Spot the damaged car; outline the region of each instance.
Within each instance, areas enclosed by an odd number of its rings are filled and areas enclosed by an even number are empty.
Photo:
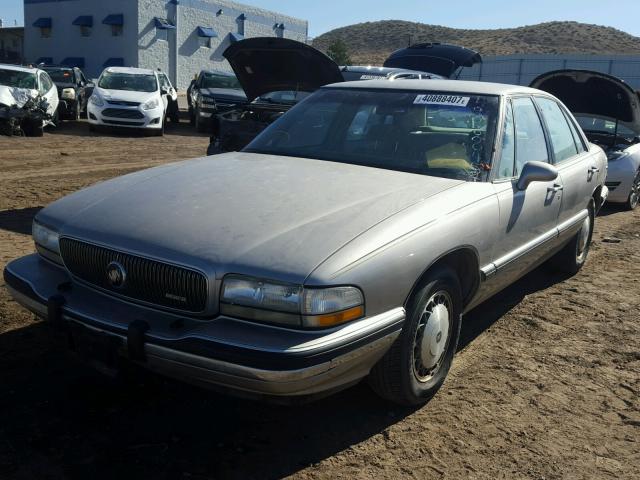
[[[55,123],[59,101],[57,89],[46,71],[36,68],[0,64],[0,120],[6,133],[10,135],[17,134],[23,134],[29,136],[42,136],[44,127],[50,124]]]
[[[180,380],[244,396],[300,402],[342,390],[366,378],[379,396],[402,405],[426,404],[444,382],[456,352],[464,314],[547,260],[567,274],[576,274],[587,261],[596,215],[606,197],[606,156],[601,148],[589,143],[559,100],[545,92],[519,86],[447,80],[341,82],[320,88],[273,123],[242,151],[167,164],[109,180],[66,196],[38,212],[32,225],[36,252],[8,263],[3,273],[6,286],[17,302],[43,318],[84,361],[110,372],[132,363]]]
[[[206,132],[211,130],[211,122],[216,115],[232,109],[246,103],[247,99],[240,84],[234,75],[228,72],[208,70],[202,70],[194,80],[188,90],[187,95],[190,123],[195,126],[198,132]]]
[[[600,72],[584,70],[560,70],[546,73],[539,76],[531,83],[532,87],[549,92],[563,101],[573,114],[591,142],[600,146],[606,151],[609,163],[606,184],[610,191],[609,202],[625,205],[630,210],[635,209],[640,201],[640,94],[619,78]]]

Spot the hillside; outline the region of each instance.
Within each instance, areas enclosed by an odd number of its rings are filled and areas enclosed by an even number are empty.
[[[313,45],[321,50],[326,50],[331,43],[338,39],[343,40],[346,44],[354,64],[380,64],[393,51],[407,45],[410,39],[412,43],[425,42],[443,42],[463,45],[476,50],[485,55],[500,55],[520,53],[573,53],[596,54],[640,54],[640,38],[613,28],[574,22],[552,22],[515,28],[484,30],[458,29],[412,22],[395,20],[368,22],[335,29],[314,39]]]

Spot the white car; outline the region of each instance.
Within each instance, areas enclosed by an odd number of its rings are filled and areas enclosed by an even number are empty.
[[[54,123],[59,101],[57,89],[48,74],[43,70],[36,68],[0,64],[0,118],[15,117],[19,113],[15,109],[23,109],[30,99],[44,98],[46,113],[51,118],[42,120],[26,114],[22,116],[21,122],[25,133],[41,137],[45,125]]]
[[[175,97],[175,92],[166,75],[161,72],[146,69],[119,67],[109,67],[103,71],[88,102],[87,108],[89,125],[92,130],[99,126],[122,127],[126,128],[147,129],[157,135],[163,135],[169,101],[168,97]]]
[[[543,74],[534,80],[531,86],[553,94],[565,103],[572,112],[590,141],[600,146],[606,151],[608,159],[608,172],[606,183],[610,193],[607,201],[624,205],[627,209],[634,210],[640,202],[640,95],[621,79],[599,72],[583,70],[561,70]]]

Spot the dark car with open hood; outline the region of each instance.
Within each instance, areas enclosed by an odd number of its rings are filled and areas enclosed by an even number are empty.
[[[246,96],[240,84],[234,74],[228,72],[211,70],[202,70],[194,80],[188,90],[187,95],[191,123],[196,126],[198,132],[205,132],[210,130],[212,120],[216,115],[245,104],[247,100]]]
[[[534,79],[530,86],[550,93],[562,100],[576,118],[590,142],[598,145],[606,151],[609,163],[606,184],[610,192],[608,202],[626,205],[628,209],[634,210],[640,202],[640,94],[619,78],[600,72],[584,70],[560,70],[546,73]]]

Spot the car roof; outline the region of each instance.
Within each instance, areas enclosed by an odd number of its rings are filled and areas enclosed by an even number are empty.
[[[137,68],[131,67],[108,67],[104,70],[113,73],[124,73],[131,74],[146,75],[150,75],[158,73],[159,74],[164,72],[147,69]]]
[[[5,64],[0,64],[0,68],[6,70],[21,71],[19,72],[35,73],[39,71],[40,71],[40,69],[33,67],[29,67],[17,65]]]
[[[383,80],[353,81],[328,85],[324,88],[357,89],[406,90],[414,90],[419,92],[432,91],[440,91],[444,92],[502,96],[516,94],[543,94],[548,96],[549,94],[536,89],[521,86],[486,82],[474,81],[430,79],[421,80],[407,79],[403,79],[399,81]]]

